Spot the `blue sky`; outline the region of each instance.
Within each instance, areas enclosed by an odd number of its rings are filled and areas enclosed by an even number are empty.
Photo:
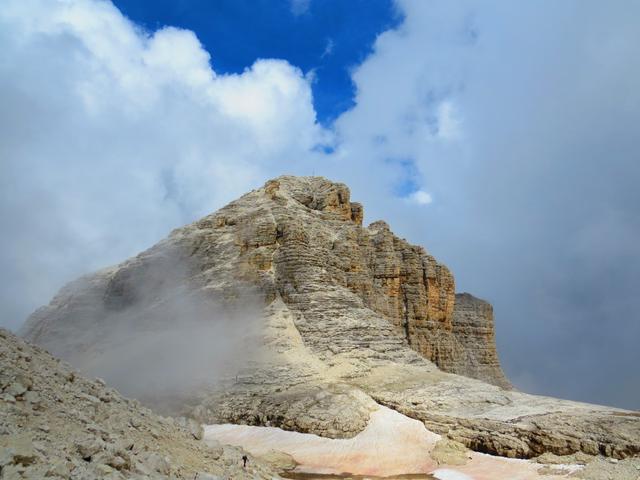
[[[172,230],[220,208],[242,194],[281,174],[320,175],[349,184],[353,199],[365,205],[365,223],[384,218],[398,235],[423,246],[455,273],[457,291],[469,291],[495,305],[498,350],[509,378],[525,391],[640,409],[638,292],[640,288],[640,45],[640,2],[581,0],[523,2],[322,0],[269,1],[5,0],[0,13],[0,221],[7,232],[0,237],[0,323],[14,329],[37,307],[48,301],[62,285],[82,274],[117,263],[153,245]]]
[[[402,15],[390,0],[327,0],[311,2],[292,2],[288,0],[155,0],[151,8],[148,0],[115,0],[115,4],[126,15],[137,23],[152,31],[167,25],[176,26],[194,31],[205,48],[211,53],[214,69],[222,73],[240,73],[260,58],[281,58],[300,68],[306,73],[313,72],[315,79],[312,85],[314,106],[319,120],[324,124],[328,124],[346,110],[353,106],[354,87],[349,70],[360,64],[370,54],[377,35],[400,24]]]

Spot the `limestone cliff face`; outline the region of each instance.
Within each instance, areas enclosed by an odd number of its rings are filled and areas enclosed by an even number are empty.
[[[226,296],[241,284],[255,286],[265,297],[267,304],[279,295],[287,305],[302,310],[309,319],[315,315],[326,317],[328,310],[348,309],[355,303],[380,315],[396,328],[388,341],[397,342],[403,339],[410,347],[445,371],[472,377],[505,387],[509,386],[501,370],[496,354],[491,306],[468,295],[456,297],[454,279],[447,267],[439,263],[421,247],[412,245],[393,234],[385,222],[377,221],[366,227],[362,227],[363,207],[351,201],[347,186],[318,177],[308,178],[283,177],[269,182],[263,188],[182,230],[176,231],[168,241],[113,270],[73,283],[65,290],[76,291],[60,312],[66,315],[65,323],[73,323],[76,317],[83,319],[82,330],[95,331],[105,316],[135,303],[143,284],[145,290],[156,290],[167,281],[167,272],[175,273],[175,267],[169,263],[180,263],[201,270],[200,276],[184,271],[184,277],[200,278],[205,286],[213,276],[226,281]],[[25,330],[26,337],[44,342],[37,331],[50,321],[51,309],[45,309],[33,315]],[[352,335],[346,332],[344,337],[326,336],[327,351],[337,353],[343,340],[347,349],[351,348]],[[314,298],[342,286],[351,294],[332,296],[317,312],[311,307]],[[218,248],[227,237],[233,242],[224,253]],[[75,343],[61,354],[71,356],[79,351]],[[48,337],[60,334],[59,327],[47,332]],[[189,240],[179,240],[184,233],[189,233]],[[104,307],[99,312],[95,307],[99,302]]]
[[[412,245],[392,233],[384,221],[376,221],[366,228],[362,228],[363,206],[351,202],[348,187],[320,178],[301,179],[285,177],[266,183],[265,192],[274,204],[266,220],[255,219],[255,226],[241,242],[246,259],[246,273],[260,278],[262,272],[274,268],[276,289],[287,303],[304,309],[307,316],[314,314],[307,306],[309,293],[315,295],[327,288],[346,287],[357,296],[364,306],[383,316],[402,333],[409,346],[444,370],[476,378],[505,387],[509,385],[500,368],[495,348],[492,315],[484,308],[473,310],[474,302],[464,302],[465,314],[454,316],[455,294],[454,278],[447,267],[439,263],[421,247]],[[287,200],[288,196],[306,208],[304,213],[321,212],[324,216],[315,215],[314,221],[300,221],[300,208],[292,209]],[[333,309],[339,306],[339,299],[332,299]],[[332,351],[339,350],[339,346],[334,344]],[[461,319],[456,325],[453,318]]]
[[[441,368],[447,371],[486,381],[505,388],[511,388],[511,384],[502,372],[495,347],[495,337],[493,313],[493,308],[490,304],[467,293],[456,294],[452,325],[452,334],[456,344],[459,348],[459,355],[450,355]]]
[[[423,249],[395,236],[383,221],[362,227],[363,207],[351,201],[347,186],[318,177],[286,177],[272,180],[207,217],[175,231],[158,245],[119,265],[87,276],[62,289],[49,305],[34,313],[23,329],[23,335],[84,369],[93,370],[114,362],[114,354],[135,336],[129,332],[161,332],[171,329],[187,311],[201,323],[238,324],[239,318],[221,320],[211,313],[258,300],[261,322],[257,353],[230,372],[211,374],[212,384],[199,391],[197,397],[179,406],[201,421],[269,425],[332,437],[351,437],[363,429],[377,403],[390,406],[475,449],[516,457],[528,457],[547,451],[564,454],[579,450],[623,457],[640,451],[640,423],[636,417],[605,408],[527,395],[502,388],[509,385],[500,368],[494,343],[492,306],[467,294],[456,295],[452,273]],[[241,347],[228,334],[224,335],[227,350]],[[127,337],[111,334],[124,326]],[[559,424],[557,415],[574,420]]]

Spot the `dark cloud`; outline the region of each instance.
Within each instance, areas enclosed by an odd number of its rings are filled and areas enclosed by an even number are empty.
[[[470,5],[426,2],[403,2],[407,19],[398,32],[388,32],[379,39],[375,53],[356,72],[359,105],[342,119],[346,146],[359,144],[368,161],[383,163],[390,155],[414,159],[421,172],[420,184],[433,196],[433,204],[422,210],[400,206],[377,195],[385,186],[373,192],[357,182],[356,196],[368,197],[376,216],[382,213],[392,216],[392,226],[415,242],[423,243],[454,270],[459,290],[468,290],[493,302],[497,316],[498,344],[505,369],[517,385],[532,392],[640,409],[640,378],[636,367],[640,362],[640,318],[637,293],[640,289],[640,167],[640,61],[639,5],[630,1],[604,5],[596,2],[538,2],[531,4],[499,2]],[[455,132],[446,139],[433,130],[433,118],[442,123],[433,101],[420,103],[424,92],[441,92],[434,101],[449,102]],[[401,129],[399,120],[424,118],[425,128]],[[382,136],[388,139],[384,147],[367,149],[367,141]]]

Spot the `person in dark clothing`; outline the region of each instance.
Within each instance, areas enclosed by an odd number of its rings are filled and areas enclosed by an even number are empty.
[[[243,464],[243,468],[246,468],[247,460],[248,462],[248,457],[245,455],[242,456]]]

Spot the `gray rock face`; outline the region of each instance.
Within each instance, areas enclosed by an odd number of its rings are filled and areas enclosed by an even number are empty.
[[[18,381],[28,389],[17,396],[14,402],[0,401],[0,478],[43,479],[167,479],[171,478],[192,479],[201,472],[225,478],[243,478],[246,472],[242,469],[241,456],[246,453],[234,447],[211,448],[194,438],[193,428],[187,423],[156,415],[136,401],[124,398],[100,381],[85,378],[51,355],[0,328],[0,392],[6,392]],[[267,464],[252,458],[250,477],[267,479],[279,478],[274,470]],[[38,394],[39,401],[35,403],[28,401],[29,394]]]
[[[444,369],[449,372],[460,374],[488,382],[506,388],[513,388],[502,371],[495,347],[495,339],[493,309],[490,304],[467,293],[456,294],[452,325],[452,333],[461,350],[460,354],[452,358]]]
[[[629,413],[607,408],[528,395],[502,388],[510,386],[500,368],[494,343],[492,306],[467,294],[455,295],[454,276],[423,249],[395,236],[384,221],[362,227],[363,207],[351,201],[348,187],[319,177],[280,177],[249,193],[215,213],[175,231],[167,239],[128,261],[84,278],[64,288],[49,304],[32,315],[23,331],[25,337],[80,366],[99,373],[118,385],[119,377],[106,375],[119,369],[132,373],[153,351],[148,338],[171,332],[177,324],[180,340],[190,331],[188,349],[179,351],[176,336],[161,337],[162,356],[175,359],[166,370],[194,351],[239,351],[229,369],[216,367],[231,357],[196,357],[196,364],[209,368],[188,396],[163,407],[172,413],[188,413],[202,422],[227,422],[274,426],[337,438],[353,436],[364,428],[377,402],[423,421],[429,427],[475,449],[515,457],[531,457],[548,451],[563,455],[585,450],[621,457],[640,452],[640,421]],[[246,323],[246,304],[257,305],[252,315],[261,321]],[[144,355],[132,358],[125,347],[130,344]],[[171,383],[168,377],[157,380],[161,385]],[[151,373],[144,370],[140,382]]]

